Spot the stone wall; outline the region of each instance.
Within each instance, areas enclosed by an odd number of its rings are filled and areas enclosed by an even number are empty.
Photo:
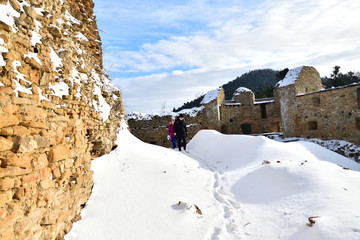
[[[281,131],[280,124],[281,123],[280,112],[275,107],[274,101],[267,101],[263,103],[257,103],[250,105],[245,105],[228,103],[228,104],[221,106],[221,117],[222,115],[221,124],[221,132],[228,134],[254,134],[258,133],[279,132]]]
[[[336,139],[345,140],[360,146],[360,115],[359,111],[360,101],[360,84],[351,85],[327,90],[322,89],[321,80],[318,72],[312,67],[303,67],[299,75],[293,83],[285,86],[275,88],[275,96],[279,101],[281,108],[281,114],[283,133],[285,137],[294,137],[317,138],[328,140]]]
[[[71,229],[72,223],[80,218],[80,212],[90,195],[93,184],[91,166],[91,159],[108,152],[112,149],[121,117],[124,113],[121,100],[121,93],[112,87],[106,75],[103,71],[101,42],[93,12],[93,2],[88,0],[56,0],[52,1],[40,0],[0,0],[0,12],[2,21],[0,21],[0,239],[55,239],[60,238]]]
[[[316,69],[308,66],[304,66],[297,69],[301,69],[297,76],[291,76],[292,71],[296,69],[293,69],[289,71],[284,80],[280,81],[277,85],[274,91],[274,96],[280,107],[282,129],[285,137],[289,137],[296,136],[296,118],[290,113],[297,112],[296,108],[295,99],[297,95],[309,93],[321,90],[322,86],[320,76]],[[285,84],[278,84],[281,82],[285,82]]]
[[[318,138],[326,140],[338,139],[342,140],[346,140],[360,146],[360,113],[359,109],[360,97],[360,84],[359,84],[333,89],[320,91],[303,95],[298,95],[295,99],[295,106],[294,111],[288,112],[291,118],[295,119],[295,128],[294,135],[299,137],[312,138]]]
[[[203,110],[193,117],[187,116],[187,122],[195,124],[191,136],[195,135],[198,130],[206,128],[214,129],[227,134],[251,134],[275,132],[282,132],[285,137],[319,138],[324,140],[341,139],[360,145],[360,84],[353,85],[327,90],[323,90],[319,73],[314,67],[304,66],[289,71],[287,76],[275,89],[273,99],[254,99],[254,95],[249,89],[239,88],[235,93],[232,101],[225,102],[222,89],[218,90],[218,97],[203,105]],[[153,126],[152,120],[143,121],[137,118],[136,124],[141,126],[141,135],[134,129],[132,133],[143,141],[165,146],[171,146],[166,141],[166,126],[159,128]],[[142,135],[148,131],[152,131],[148,136],[158,136],[158,128],[162,133],[161,138],[146,138]],[[134,125],[132,120],[129,125],[132,130]],[[161,118],[155,118],[155,122],[159,122]],[[169,115],[165,122],[171,120]]]
[[[128,117],[128,123],[132,134],[141,140],[148,143],[170,148],[172,145],[171,141],[167,139],[168,127],[171,119],[176,116],[168,115],[162,116],[154,115],[146,118],[132,117]],[[188,133],[187,141],[188,141],[200,130],[208,127],[207,118],[204,111],[200,111],[195,117],[192,115],[184,114],[184,118],[187,125]]]

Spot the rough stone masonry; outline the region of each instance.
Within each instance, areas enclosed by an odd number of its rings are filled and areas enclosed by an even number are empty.
[[[112,86],[103,70],[101,42],[91,0],[0,0],[0,239],[60,239],[72,228],[72,223],[80,218],[79,212],[90,196],[93,184],[91,166],[91,159],[106,153],[112,149],[116,136],[116,131],[124,114],[120,92]]]

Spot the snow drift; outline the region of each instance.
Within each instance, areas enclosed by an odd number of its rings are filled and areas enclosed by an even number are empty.
[[[93,161],[94,179],[95,184],[92,195],[81,214],[83,219],[76,223],[65,239],[292,239],[360,239],[360,172],[360,165],[348,159],[314,144],[305,142],[283,143],[260,137],[233,135],[224,135],[212,130],[204,130],[199,132],[188,145],[189,154],[144,143],[135,138],[126,130],[121,130],[118,136],[118,148],[109,154]]]

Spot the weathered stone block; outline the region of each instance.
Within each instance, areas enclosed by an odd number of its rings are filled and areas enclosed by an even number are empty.
[[[18,167],[6,167],[4,168],[0,168],[0,178],[6,177],[9,176],[13,177],[14,176],[24,175],[29,173],[33,170],[29,169],[25,169]]]
[[[0,106],[4,107],[7,106],[11,104],[11,99],[10,97],[5,95],[5,96],[0,95]]]
[[[2,115],[4,116],[0,116],[0,128],[1,128],[9,126],[18,125],[19,123],[19,118],[17,116],[13,115]]]
[[[11,139],[3,138],[5,137],[0,137],[0,152],[2,151],[11,150],[13,146],[13,141]]]
[[[62,35],[61,31],[58,27],[54,26],[49,26],[49,31],[53,36],[58,38],[62,38],[63,35]]]
[[[21,137],[13,138],[17,140],[16,141],[14,145],[14,149],[13,149],[15,152],[24,153],[32,151],[38,148],[36,140],[31,136],[19,136]]]
[[[34,94],[30,94],[19,91],[18,92],[18,96],[23,98],[27,98],[37,100],[36,103],[38,102],[39,98],[39,96]],[[35,103],[34,101],[33,103]]]
[[[20,7],[20,6],[16,0],[9,0],[10,5],[18,12],[19,12],[21,8]]]
[[[50,141],[49,140],[45,138],[40,136],[41,135],[35,135],[34,138],[37,143],[38,148],[45,148],[49,146],[50,145]]]
[[[46,123],[37,121],[38,122],[24,121],[26,122],[21,122],[21,125],[25,126],[31,128],[29,127],[33,128],[48,129],[48,125]]]
[[[68,145],[64,144],[63,145],[59,145],[55,147],[53,147],[50,151],[50,162],[54,162],[65,159],[69,157],[70,157],[70,150]]]
[[[4,112],[10,115],[12,115],[19,110],[18,106],[16,105],[12,105],[14,104],[7,106],[2,109]]]
[[[13,129],[13,135],[17,136],[30,135],[31,131],[31,130],[23,126],[15,126],[11,128]]]
[[[17,156],[19,155],[9,156],[3,159],[2,160],[1,166],[3,167],[14,166],[12,167],[30,168],[31,166],[31,160],[30,156],[25,154],[25,155],[21,156],[23,155]]]
[[[12,199],[12,192],[8,191],[6,192],[0,192],[0,206],[2,206],[7,203],[11,201]]]
[[[26,175],[22,177],[22,185],[23,185],[33,182],[38,181],[40,180],[40,176],[39,173],[34,173],[32,174]]]
[[[26,98],[17,97],[13,96],[12,99],[12,103],[15,104],[21,105],[26,104],[34,104],[34,105],[38,102],[34,99]]]
[[[40,65],[36,66],[35,65],[34,62],[30,63],[31,66],[37,69],[30,69],[29,75],[30,73],[30,78],[29,80],[34,83],[38,85],[40,81],[40,72],[37,70],[42,67]],[[34,96],[38,96],[38,94],[34,94]],[[35,62],[37,63],[36,60]]]
[[[8,25],[0,20],[0,29],[3,29],[7,32],[11,32],[12,30],[12,28]]]
[[[68,157],[65,161],[65,168],[69,168],[73,167],[73,160],[69,158]]]
[[[26,14],[30,17],[34,19],[36,19],[37,15],[36,11],[31,7],[29,6],[24,5],[26,6],[23,7]]]
[[[15,95],[15,92],[9,87],[1,86],[0,89],[0,94],[13,95]]]
[[[49,162],[48,163],[47,155],[45,154],[40,154],[38,157],[33,159],[32,163],[34,168],[37,169],[42,169],[48,166]]]
[[[14,179],[10,178],[3,178],[5,179],[0,179],[0,190],[5,191],[6,191],[14,187]]]
[[[41,179],[50,179],[51,175],[51,168],[46,167],[42,169],[41,170]]]

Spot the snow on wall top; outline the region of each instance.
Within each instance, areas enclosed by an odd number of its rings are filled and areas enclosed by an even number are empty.
[[[152,120],[153,117],[157,116],[161,117],[170,116],[173,118],[175,118],[180,114],[186,114],[190,116],[190,117],[194,117],[200,112],[204,109],[204,106],[200,106],[202,107],[196,107],[189,109],[185,109],[181,111],[177,112],[167,111],[163,111],[156,113],[149,114],[145,113],[134,112],[127,114],[127,119],[144,120]]]
[[[206,104],[212,101],[217,98],[218,94],[220,90],[221,89],[215,89],[213,90],[212,90],[206,93],[203,99],[200,104]]]
[[[249,89],[244,87],[240,87],[237,89],[236,90],[234,94],[235,95],[240,95],[241,92],[253,92]]]
[[[289,70],[284,79],[280,81],[275,85],[278,87],[282,87],[287,86],[293,84],[294,84],[303,68],[303,66]]]

